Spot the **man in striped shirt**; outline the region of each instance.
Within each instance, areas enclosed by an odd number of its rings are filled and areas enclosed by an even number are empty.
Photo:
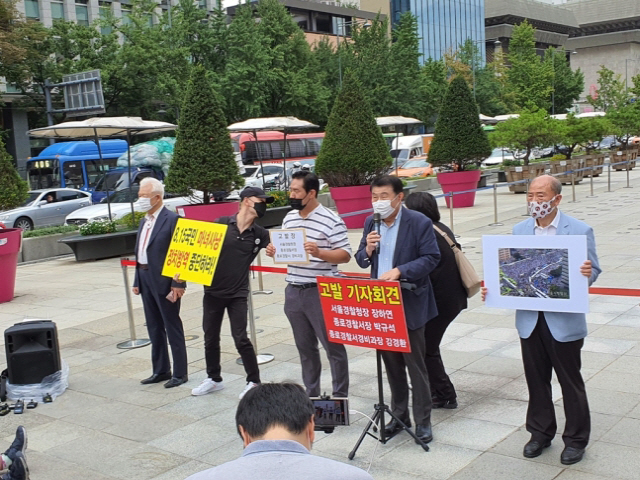
[[[313,398],[321,394],[320,376],[322,368],[318,345],[318,339],[326,352],[330,365],[332,377],[333,396],[342,397],[348,396],[348,360],[345,345],[329,342],[324,322],[317,286],[316,275],[336,275],[338,264],[349,262],[352,254],[345,224],[337,215],[320,204],[317,199],[319,188],[319,181],[315,174],[308,171],[300,171],[293,174],[290,186],[290,202],[293,209],[284,219],[283,229],[302,228],[306,230],[306,242],[304,247],[310,258],[309,263],[304,265],[288,265],[288,271],[284,310],[291,324],[297,349],[300,355],[303,381],[308,395]],[[273,257],[277,251],[271,243],[266,250],[267,255]]]

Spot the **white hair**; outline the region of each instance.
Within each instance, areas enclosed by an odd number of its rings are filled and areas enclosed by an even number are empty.
[[[151,177],[146,177],[140,181],[140,186],[141,188],[147,185],[151,185],[151,193],[159,195],[164,198],[164,186],[158,179]]]

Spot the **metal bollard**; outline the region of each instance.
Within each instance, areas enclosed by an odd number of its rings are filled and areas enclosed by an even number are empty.
[[[453,214],[453,197],[454,193],[453,192],[449,192],[449,201],[450,221],[450,225],[449,227],[453,234],[454,231]]]
[[[127,270],[127,263],[132,262],[128,259],[121,259],[121,265],[124,278],[128,315],[130,334],[130,340],[123,342],[117,344],[117,348],[124,349],[130,349],[142,347],[150,344],[151,343],[149,339],[137,339],[136,335],[134,318],[133,315],[133,310],[130,285]]]
[[[498,222],[498,216],[497,195],[497,183],[494,183],[493,186],[494,211],[494,222],[488,225],[491,226],[502,226],[503,224]]]
[[[626,162],[626,173],[627,185],[624,187],[622,188],[632,188],[630,185],[630,162],[628,159]]]
[[[571,173],[572,197],[572,203],[574,203],[576,202],[575,183],[575,178],[573,170]]]
[[[264,290],[263,283],[262,273],[260,270],[258,273],[258,279],[259,289],[255,291],[251,292],[254,294],[259,295],[268,295],[273,294],[273,290]],[[260,267],[261,265],[261,256],[259,252],[256,258],[257,260],[257,266]]]
[[[595,170],[596,169],[592,170],[592,174],[590,176],[590,195],[587,196],[587,198],[593,198],[598,197],[594,195],[594,190],[593,179]]]
[[[611,165],[609,162],[608,167],[608,192],[611,192]]]
[[[268,363],[274,360],[274,355],[267,353],[262,354],[258,354],[256,331],[255,323],[254,310],[252,298],[252,294],[248,294],[248,315],[250,338],[253,345],[254,349],[257,359],[259,365],[263,364]],[[242,358],[238,358],[236,361],[237,364],[243,365]],[[249,274],[249,291],[251,291],[251,279]]]

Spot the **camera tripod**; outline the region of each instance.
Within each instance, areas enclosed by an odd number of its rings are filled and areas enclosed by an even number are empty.
[[[378,403],[374,405],[375,412],[367,424],[352,451],[349,453],[348,458],[352,460],[366,435],[370,436],[383,444],[394,436],[388,437],[385,433],[385,421],[384,419],[385,413],[400,424],[406,432],[410,434],[414,439],[425,451],[429,451],[428,445],[418,438],[414,431],[399,419],[384,402],[382,371],[382,359],[380,350],[376,350],[378,390]],[[372,427],[375,433],[379,428],[379,435],[377,436],[369,431]]]

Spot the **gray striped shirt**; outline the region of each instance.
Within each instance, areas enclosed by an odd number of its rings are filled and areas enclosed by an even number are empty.
[[[306,238],[308,242],[315,242],[321,250],[331,250],[342,249],[353,255],[347,235],[347,229],[343,220],[322,205],[318,205],[306,218],[302,218],[298,210],[292,210],[286,216],[283,223],[283,229],[304,228],[306,231]],[[337,265],[328,263],[315,257],[310,257],[310,263],[305,265],[293,264],[288,265],[288,274],[285,280],[290,283],[315,283],[318,275],[334,276],[338,273]]]

